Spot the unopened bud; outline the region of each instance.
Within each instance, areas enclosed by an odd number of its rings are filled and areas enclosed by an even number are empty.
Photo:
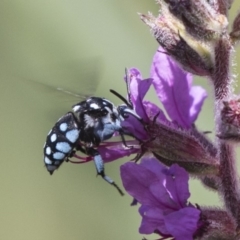
[[[240,13],[238,13],[233,23],[232,30],[230,34],[230,38],[231,37],[233,41],[239,41],[240,39]]]
[[[231,215],[227,212],[226,211],[215,208],[200,208],[201,212],[200,221],[201,225],[196,233],[195,237],[200,237],[196,239],[217,240],[223,240],[238,239],[240,238],[236,238],[236,225],[234,220]]]
[[[140,15],[143,22],[147,24],[151,29],[155,38],[168,54],[171,56],[187,71],[200,76],[210,76],[214,71],[214,61],[213,50],[210,44],[206,44],[202,41],[197,40],[188,34],[184,25],[176,18],[169,12],[168,8],[163,7],[160,14],[158,18],[153,17],[151,14],[147,15]]]
[[[221,126],[217,135],[219,138],[236,142],[240,142],[240,99],[231,99],[233,100],[223,102],[223,108],[221,112]]]
[[[218,37],[227,29],[228,23],[226,16],[223,15],[218,12],[205,0],[164,0],[164,2],[168,4],[169,9],[171,13],[182,21],[190,33],[199,39],[210,40],[214,39]],[[159,3],[162,4],[162,0],[159,0]]]
[[[221,183],[219,176],[214,176],[208,177],[210,176],[204,176],[206,177],[201,177],[201,182],[208,188],[212,190],[217,191],[220,189],[220,181]]]
[[[196,129],[192,128],[187,130],[176,127],[176,125],[172,123],[167,124],[160,122],[149,126],[148,127],[148,133],[152,141],[149,141],[143,145],[147,150],[153,153],[156,158],[166,165],[170,166],[174,163],[176,163],[187,170],[190,173],[198,177],[209,175],[210,176],[218,174],[219,168],[218,170],[219,165],[217,157],[217,150],[213,145],[203,134],[199,133]]]

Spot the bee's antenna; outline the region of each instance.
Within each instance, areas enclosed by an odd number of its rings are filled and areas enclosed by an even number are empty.
[[[112,89],[110,89],[111,94],[112,93],[119,98],[131,109],[133,109],[133,106],[128,102],[126,98],[125,98],[120,94],[114,90]]]
[[[127,90],[128,100],[121,95],[119,93],[112,89],[110,89],[111,94],[112,93],[119,98],[131,109],[133,109],[133,105],[131,99],[130,85],[130,81],[128,73],[128,69],[126,68],[125,67],[126,82]]]

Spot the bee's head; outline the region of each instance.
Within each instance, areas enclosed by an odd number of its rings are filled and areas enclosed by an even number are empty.
[[[125,98],[117,92],[114,90],[110,89],[111,94],[112,93],[119,98],[125,103],[120,105],[117,108],[117,110],[122,121],[128,118],[130,114],[136,118],[140,121],[142,121],[142,119],[135,111],[133,107],[133,104],[130,102]]]
[[[117,108],[119,115],[122,121],[128,118],[130,114],[131,115],[134,116],[136,118],[140,121],[142,121],[142,119],[135,111],[135,110],[124,104],[120,105]]]

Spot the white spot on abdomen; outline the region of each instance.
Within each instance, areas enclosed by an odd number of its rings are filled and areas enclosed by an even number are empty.
[[[46,149],[46,154],[49,155],[51,154],[51,149],[52,148],[48,147]]]
[[[71,149],[71,146],[66,142],[58,142],[56,145],[56,149],[60,151],[61,152],[65,153],[69,153]]]
[[[56,133],[55,133],[50,137],[51,141],[52,142],[56,141],[57,137]]]
[[[59,127],[62,132],[66,131],[68,127],[67,124],[68,123],[61,123]]]
[[[63,160],[65,158],[65,154],[60,152],[57,152],[53,154],[54,159],[59,160]]]
[[[44,160],[46,164],[52,164],[52,161],[47,157],[45,157]]]
[[[79,136],[79,131],[76,129],[72,129],[74,130],[71,130],[66,133],[66,137],[70,142],[75,143]]]

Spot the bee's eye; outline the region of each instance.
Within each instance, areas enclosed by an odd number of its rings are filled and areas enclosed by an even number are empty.
[[[102,112],[102,116],[106,116],[108,113],[109,112],[105,109],[103,109]]]
[[[114,121],[116,121],[117,117],[113,112],[111,115],[111,119]]]

